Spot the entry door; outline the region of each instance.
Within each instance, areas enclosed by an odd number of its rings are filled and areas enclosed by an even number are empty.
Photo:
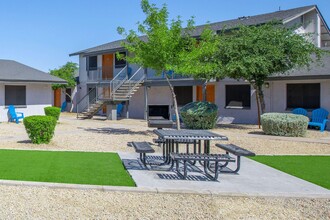
[[[105,80],[111,80],[113,77],[113,54],[106,54],[102,56],[102,79]]]
[[[61,107],[61,89],[59,88],[55,90],[54,91],[54,106],[57,107]]]
[[[215,85],[214,85],[211,84],[206,86],[206,101],[210,102],[215,103]],[[196,101],[203,101],[203,99],[202,86],[198,85],[200,86],[196,86]]]
[[[97,92],[96,94],[96,89],[94,88],[90,88],[88,89],[89,91],[89,104],[91,104],[96,98]],[[94,91],[91,91],[92,90]]]

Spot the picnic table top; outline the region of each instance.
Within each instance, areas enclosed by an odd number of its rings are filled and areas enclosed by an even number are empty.
[[[154,133],[163,139],[183,139],[202,140],[227,140],[229,139],[225,136],[206,130],[193,130],[183,129],[179,130],[171,129],[164,129],[160,130],[154,130]]]

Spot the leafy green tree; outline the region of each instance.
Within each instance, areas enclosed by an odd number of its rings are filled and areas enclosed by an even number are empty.
[[[246,80],[254,87],[256,93],[258,112],[261,107],[261,113],[265,113],[265,103],[264,99],[263,86],[268,77],[275,75],[288,74],[290,70],[295,68],[308,67],[313,62],[319,62],[322,55],[325,51],[317,47],[309,40],[309,36],[296,34],[293,29],[287,28],[277,22],[273,22],[267,24],[256,26],[240,26],[230,30],[224,31],[220,34],[216,34],[208,28],[204,31],[198,44],[189,51],[183,51],[180,56],[184,58],[183,62],[174,68],[174,70],[194,76],[195,78],[216,79],[227,77],[239,80]],[[260,112],[257,117],[260,119]]]
[[[145,68],[150,68],[156,71],[157,74],[164,73],[165,76],[172,94],[176,117],[177,128],[180,129],[180,124],[176,96],[172,85],[169,79],[168,72],[181,63],[179,54],[180,55],[182,51],[186,50],[194,44],[195,39],[190,36],[190,32],[193,28],[194,20],[188,20],[186,29],[182,27],[183,22],[179,17],[176,19],[169,22],[167,6],[163,5],[161,8],[157,8],[155,4],[149,4],[148,0],[141,0],[141,7],[146,17],[144,21],[138,25],[138,33],[131,29],[127,34],[124,28],[120,27],[117,28],[118,33],[122,35],[127,39],[122,45],[128,50],[129,54],[125,59],[131,63],[137,64]],[[144,36],[139,38],[138,34]]]
[[[65,89],[68,88],[72,88],[76,86],[76,82],[75,75],[78,70],[78,64],[71,62],[67,62],[66,64],[57,69],[50,70],[50,74],[54,76],[56,76],[67,81],[67,84],[54,84],[52,85],[52,89],[55,90],[59,88],[63,89],[62,90],[66,95],[66,96],[70,97],[71,103],[72,103],[70,111],[71,113],[74,107],[73,97],[72,94],[68,94]]]

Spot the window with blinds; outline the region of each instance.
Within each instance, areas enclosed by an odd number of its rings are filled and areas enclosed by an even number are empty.
[[[251,106],[251,90],[250,85],[226,85],[226,108],[250,108]]]
[[[306,83],[304,84],[287,84],[287,107],[288,109],[295,108],[300,108],[313,109],[320,108],[320,83]]]
[[[11,105],[24,106],[26,105],[26,86],[19,86],[5,85],[5,106]]]

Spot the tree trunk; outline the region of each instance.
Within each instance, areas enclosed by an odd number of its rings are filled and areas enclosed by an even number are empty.
[[[69,93],[64,92],[64,94],[70,98],[71,102],[71,107],[69,112],[72,113],[74,106],[73,98],[72,95],[67,94]]]
[[[264,114],[265,112],[265,105],[264,94],[262,88],[262,86],[258,86],[257,92],[258,90],[258,96],[260,101],[261,113]]]
[[[174,91],[174,89],[171,83],[170,82],[168,77],[166,73],[165,72],[165,76],[169,86],[170,90],[171,91],[174,105],[175,112],[176,118],[176,122],[177,128],[178,130],[182,129],[180,127],[180,120],[178,110],[176,95]]]
[[[74,106],[73,98],[70,96],[71,104],[70,113],[72,113]]]
[[[257,111],[258,109],[258,124],[260,129],[260,122],[261,114],[263,114],[265,113],[265,105],[264,94],[262,88],[262,84],[260,85],[253,83],[252,84],[256,91]],[[260,112],[261,109],[261,113]]]
[[[256,88],[256,100],[257,108],[258,120],[258,124],[259,130],[261,128],[260,125],[261,124],[260,121],[260,112],[259,101],[258,92]]]

